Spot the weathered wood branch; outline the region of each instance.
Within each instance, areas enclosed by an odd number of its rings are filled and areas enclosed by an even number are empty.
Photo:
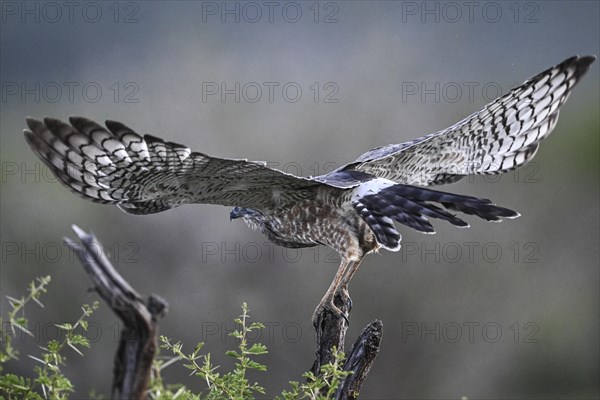
[[[375,320],[365,327],[360,335],[346,355],[343,371],[353,372],[341,383],[334,398],[340,400],[357,399],[363,383],[380,349],[383,323],[379,320]],[[315,327],[317,334],[317,344],[316,359],[311,370],[316,376],[321,374],[321,366],[334,361],[334,348],[344,352],[345,346],[345,338],[349,320],[342,318],[326,309],[320,325]],[[343,298],[337,294],[333,303],[348,316],[352,307],[352,300],[348,297]]]
[[[363,383],[376,357],[380,350],[383,323],[379,320],[375,320],[366,326],[348,353],[346,357],[344,368],[345,371],[352,371],[352,374],[348,376],[340,386],[336,394],[336,398],[341,400],[352,399],[357,399]]]
[[[158,318],[166,313],[167,303],[158,296],[151,295],[145,304],[142,298],[115,269],[107,257],[98,239],[93,234],[89,234],[74,225],[73,229],[82,244],[65,237],[65,244],[76,253],[93,283],[93,288],[111,308],[123,322],[119,346],[115,357],[113,373],[112,398],[123,399],[145,399],[153,361],[158,345]],[[382,321],[376,320],[366,326],[347,354],[343,370],[353,372],[346,377],[340,385],[334,398],[342,400],[357,399],[363,383],[379,351],[382,333]],[[316,327],[318,343],[317,356],[311,371],[317,375],[321,374],[321,366],[334,361],[334,349],[344,351],[348,320],[325,309],[320,325]],[[352,304],[351,298],[335,295],[334,304],[348,316],[351,310]]]
[[[113,373],[112,398],[123,399],[144,399],[150,377],[152,362],[157,350],[158,324],[158,318],[166,313],[167,303],[158,296],[151,295],[145,304],[142,298],[122,277],[111,264],[100,243],[94,235],[86,233],[73,224],[73,230],[81,241],[81,245],[69,238],[65,238],[65,244],[77,254],[93,283],[93,288],[120,318],[124,325],[121,333],[119,346],[115,357]]]
[[[334,349],[340,351],[344,351],[345,336],[348,326],[348,321],[325,309],[322,317],[319,326],[315,326],[317,337],[317,343],[318,347],[316,353],[316,359],[311,369],[312,372],[316,375],[320,374],[321,366],[330,363],[334,362]],[[344,314],[349,315],[352,307],[352,300],[348,297],[344,299],[337,293],[334,299],[334,303]]]

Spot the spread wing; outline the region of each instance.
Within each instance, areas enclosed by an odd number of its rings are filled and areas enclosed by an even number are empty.
[[[116,204],[126,212],[134,214],[148,214],[162,211],[187,203],[200,203],[247,207],[259,209],[280,206],[293,201],[312,198],[318,186],[326,186],[342,188],[355,186],[360,182],[356,180],[313,179],[294,176],[268,167],[262,163],[218,158],[191,151],[187,147],[148,135],[141,136],[123,124],[113,121],[106,121],[107,129],[90,120],[79,117],[72,117],[69,124],[48,117],[42,121],[27,119],[29,130],[24,131],[26,139],[33,150],[65,185],[79,194],[95,202]]]
[[[401,183],[426,186],[430,185],[454,182],[469,174],[496,174],[512,170],[527,163],[535,154],[541,141],[552,132],[558,119],[560,106],[565,103],[572,89],[588,69],[589,65],[595,60],[595,56],[574,56],[528,80],[504,96],[497,99],[480,110],[447,129],[405,143],[389,145],[373,149],[339,170],[356,170]]]

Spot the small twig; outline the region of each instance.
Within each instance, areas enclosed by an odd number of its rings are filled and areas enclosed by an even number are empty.
[[[81,241],[81,245],[66,237],[65,242],[68,247],[75,251],[93,282],[94,288],[103,299],[119,317],[123,321],[124,327],[121,332],[120,342],[115,358],[113,374],[112,397],[120,399],[145,399],[151,371],[152,362],[157,350],[158,323],[157,319],[166,313],[167,303],[158,296],[151,295],[145,305],[141,297],[123,278],[112,265],[106,256],[102,246],[94,235],[86,233],[73,224],[73,229]]]

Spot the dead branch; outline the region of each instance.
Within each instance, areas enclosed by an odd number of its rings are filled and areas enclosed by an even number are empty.
[[[336,398],[341,400],[352,399],[357,399],[363,383],[380,349],[383,323],[379,320],[375,320],[365,327],[360,335],[348,353],[346,357],[344,368],[345,371],[352,371],[352,374],[348,376],[340,386],[336,394]]]
[[[81,245],[66,237],[65,244],[77,254],[93,283],[93,288],[120,318],[124,325],[121,333],[119,346],[115,357],[113,373],[112,398],[123,399],[144,399],[150,377],[152,362],[157,350],[158,318],[166,313],[167,303],[158,296],[151,295],[145,304],[141,297],[123,278],[112,265],[96,237],[73,225],[73,230],[81,241]]]
[[[167,303],[158,296],[151,295],[145,304],[142,298],[123,278],[116,270],[108,259],[99,241],[93,234],[89,234],[74,225],[73,229],[82,244],[65,237],[65,244],[77,254],[93,283],[93,288],[120,318],[123,322],[119,346],[115,357],[113,373],[112,397],[119,399],[145,399],[151,372],[152,362],[157,350],[158,318],[166,313]],[[343,370],[352,372],[340,385],[334,399],[357,399],[363,383],[379,351],[382,333],[382,321],[376,320],[366,326],[347,354]],[[318,343],[317,356],[311,371],[317,375],[321,374],[321,366],[334,361],[334,348],[344,352],[344,343],[349,321],[326,310],[321,321],[320,326],[316,327]],[[349,316],[352,306],[352,300],[348,297],[343,298],[338,295],[334,300],[337,307]]]
[[[375,320],[366,326],[347,354],[343,370],[352,373],[341,383],[334,398],[340,400],[357,399],[363,383],[380,349],[383,323],[379,320]],[[327,310],[326,309],[320,325],[316,327],[317,335],[317,344],[316,359],[311,370],[316,376],[321,374],[321,366],[334,361],[334,348],[344,352],[344,345],[346,333],[348,326],[348,321]],[[352,301],[349,297],[343,298],[337,294],[333,303],[348,316],[352,307]]]

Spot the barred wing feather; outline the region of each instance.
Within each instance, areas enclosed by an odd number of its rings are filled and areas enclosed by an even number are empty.
[[[199,203],[260,208],[270,207],[314,196],[316,187],[324,185],[335,186],[308,178],[297,177],[268,167],[262,163],[218,158],[192,151],[187,147],[148,135],[141,136],[123,124],[113,121],[106,121],[107,129],[92,121],[81,117],[72,117],[69,124],[56,119],[47,118],[43,121],[27,118],[29,130],[25,130],[25,136],[30,146],[64,184],[77,193],[95,202],[116,204],[127,212],[135,214],[146,214],[158,212],[187,203]]]
[[[362,155],[355,161],[341,168],[341,170],[356,170],[400,183],[426,186],[454,182],[469,174],[496,174],[512,170],[524,164],[534,156],[541,141],[551,133],[557,123],[560,106],[565,103],[573,88],[595,60],[595,56],[574,56],[528,80],[504,96],[497,99],[480,110],[447,129],[422,137],[410,142],[376,148]]]

